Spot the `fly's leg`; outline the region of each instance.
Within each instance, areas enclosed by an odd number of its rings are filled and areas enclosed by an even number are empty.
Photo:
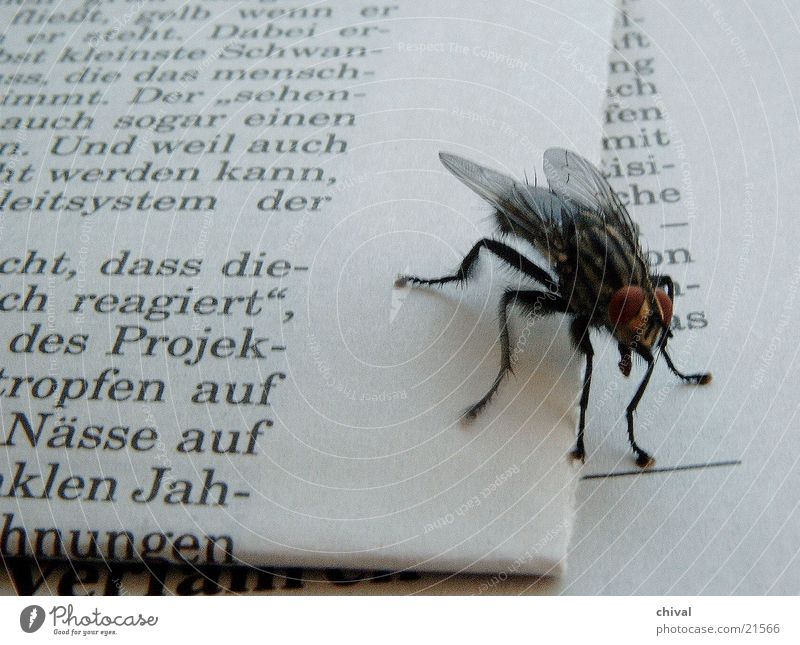
[[[636,456],[636,464],[644,469],[653,466],[655,461],[648,453],[639,447],[634,438],[634,413],[646,389],[654,369],[655,363],[652,353],[648,350],[644,348],[636,348],[637,353],[644,358],[647,363],[647,370],[633,398],[627,407],[626,411],[629,441]]]
[[[712,379],[711,373],[684,374],[676,368],[671,358],[664,347],[662,353],[671,371],[685,382],[691,384],[698,384],[702,385],[710,383]]]
[[[592,374],[593,350],[589,334],[589,321],[583,318],[575,318],[571,327],[572,338],[576,347],[586,357],[586,363],[580,403],[578,436],[576,446],[571,454],[572,458],[583,462],[585,457],[584,438],[586,411],[588,405]]]
[[[519,304],[534,315],[544,315],[559,312],[565,312],[567,305],[558,295],[537,290],[518,290],[510,289],[505,291],[501,299],[499,309],[499,316],[501,351],[501,360],[500,369],[492,385],[485,395],[477,402],[466,410],[463,416],[464,420],[472,420],[480,413],[496,392],[504,377],[508,371],[513,371],[510,348],[508,317],[508,309],[511,304]]]
[[[503,295],[500,302],[499,311],[500,338],[501,348],[501,356],[500,369],[492,385],[485,395],[477,402],[468,408],[463,415],[464,420],[472,420],[481,412],[496,392],[505,375],[509,371],[513,371],[511,364],[509,332],[507,311],[509,304],[513,301],[516,291],[507,290]]]
[[[631,348],[629,344],[620,342],[618,345],[618,350],[620,354],[620,360],[618,363],[618,367],[620,371],[626,378],[630,375],[632,364]]]
[[[651,275],[650,277],[655,287],[664,287],[670,299],[674,302],[674,284],[671,276],[667,275]]]
[[[558,288],[551,275],[511,247],[496,240],[485,238],[476,243],[463,260],[459,268],[454,274],[432,279],[426,279],[415,276],[400,275],[394,285],[401,287],[408,283],[424,285],[441,285],[451,282],[466,283],[473,274],[481,249],[485,248],[513,268],[533,278],[548,288],[551,292],[557,292]]]
[[[710,383],[712,379],[711,373],[707,372],[687,375],[678,370],[666,350],[666,346],[664,346],[662,352],[669,368],[674,374],[685,382],[691,384],[698,384],[702,385]],[[671,300],[674,300],[674,285],[671,277],[666,275],[664,276],[651,276],[656,287],[665,287]],[[672,337],[672,332],[669,332],[669,337]]]

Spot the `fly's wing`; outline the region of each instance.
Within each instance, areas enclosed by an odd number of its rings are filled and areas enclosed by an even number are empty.
[[[641,254],[638,242],[638,228],[623,205],[599,170],[587,160],[572,152],[559,148],[550,148],[544,152],[544,171],[551,190],[580,209],[586,209],[604,216],[607,225],[615,227],[619,233],[625,236],[637,251]]]
[[[445,167],[467,186],[496,208],[496,222],[501,232],[516,235],[527,240],[544,253],[551,256],[556,252],[561,252],[564,245],[562,230],[565,205],[559,197],[548,190],[518,182],[512,178],[482,166],[459,156],[441,152],[439,157]]]

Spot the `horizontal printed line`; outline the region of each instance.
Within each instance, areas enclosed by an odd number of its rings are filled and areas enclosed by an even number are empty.
[[[674,223],[667,223],[661,224],[662,229],[663,228],[682,227],[689,226],[689,222],[678,222]]]
[[[733,466],[737,466],[741,464],[741,460],[731,460],[727,461],[712,462],[697,464],[693,464],[669,467],[642,469],[600,474],[592,474],[583,476],[581,480],[602,479],[627,476],[652,474],[670,472],[674,472],[709,468]]]

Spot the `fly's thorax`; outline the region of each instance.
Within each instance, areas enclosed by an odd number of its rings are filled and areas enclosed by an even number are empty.
[[[562,293],[567,294],[572,312],[590,319],[593,323],[601,325],[608,322],[607,311],[611,298],[621,288],[627,285],[640,285],[644,288],[652,290],[646,267],[639,257],[636,242],[608,225],[601,215],[584,210],[574,221],[574,226],[569,237],[568,259],[557,268],[561,283]]]

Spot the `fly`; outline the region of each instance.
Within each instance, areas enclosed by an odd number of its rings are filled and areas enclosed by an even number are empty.
[[[499,240],[486,238],[475,244],[454,274],[432,279],[402,275],[395,284],[441,285],[452,282],[465,284],[473,274],[481,249],[485,249],[516,270],[538,282],[544,289],[506,289],[499,304],[501,355],[500,370],[487,393],[464,413],[467,419],[475,418],[492,398],[511,366],[508,311],[513,304],[535,315],[564,314],[571,315],[570,335],[575,348],[585,356],[586,362],[581,394],[577,443],[570,456],[581,461],[585,459],[584,430],[592,376],[593,348],[590,339],[590,329],[607,329],[616,339],[620,356],[618,366],[622,374],[629,377],[634,353],[647,363],[645,374],[626,409],[628,438],[639,467],[652,467],[654,459],[636,443],[634,432],[634,414],[650,380],[658,353],[662,354],[671,372],[689,384],[708,384],[711,380],[711,373],[684,374],[676,368],[667,350],[673,311],[674,288],[671,276],[651,274],[638,239],[638,231],[628,212],[599,170],[579,154],[553,147],[544,153],[544,168],[549,187],[532,186],[452,154],[440,153],[440,159],[446,168],[493,207],[496,226],[501,236],[514,236],[532,245],[547,261],[546,269]]]

